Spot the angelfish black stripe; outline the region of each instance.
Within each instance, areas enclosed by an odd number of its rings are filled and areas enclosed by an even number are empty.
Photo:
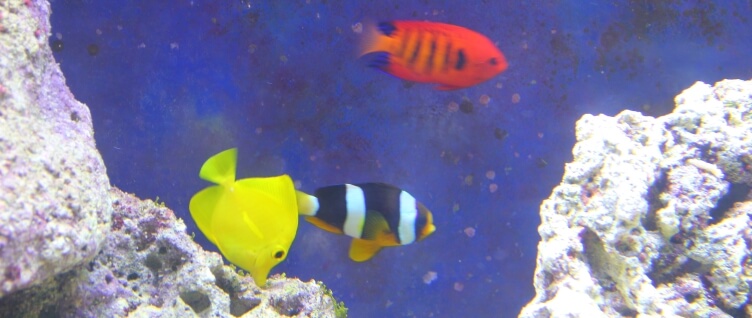
[[[430,49],[425,71],[428,74],[432,73],[434,61],[435,52],[436,54],[437,44],[436,35],[432,35],[431,38]]]
[[[416,45],[408,62],[413,67],[419,55],[422,45],[424,34],[424,32],[419,31],[417,36]]]
[[[401,43],[399,54],[396,54],[402,58],[406,58],[407,48],[411,38],[413,31],[409,28],[405,29],[403,29],[404,33],[403,31],[401,38]]]
[[[444,62],[442,65],[442,72],[445,73],[449,71],[450,64],[451,52],[452,48],[451,39],[448,40],[446,44],[444,54]]]
[[[466,63],[466,57],[463,49],[459,49],[457,55],[457,59],[455,67],[456,70],[461,70],[465,67]]]

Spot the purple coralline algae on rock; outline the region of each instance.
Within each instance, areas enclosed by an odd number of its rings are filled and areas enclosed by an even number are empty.
[[[676,97],[676,107],[672,113],[658,118],[647,117],[632,111],[625,111],[614,117],[585,115],[577,123],[573,162],[567,164],[562,182],[541,206],[540,241],[534,283],[537,295],[521,312],[520,317],[671,317],[752,317],[749,284],[752,280],[752,208],[752,81],[724,80],[713,87],[699,82]]]
[[[102,159],[95,146],[89,109],[73,98],[47,44],[49,4],[45,3],[28,4],[18,1],[0,1],[0,297],[29,286],[71,269],[78,264],[94,257],[101,247],[107,231],[112,210],[108,192],[110,186]]]
[[[104,247],[93,259],[34,287],[0,298],[0,316],[36,316],[49,314],[66,317],[285,317],[335,317],[335,308],[339,306],[322,284],[272,276],[264,288],[256,287],[251,276],[239,274],[234,267],[225,265],[220,254],[205,251],[187,235],[184,223],[175,217],[172,211],[149,200],[143,201],[114,187],[110,193],[113,209],[111,229],[104,241]]]
[[[74,99],[48,47],[50,5],[46,1],[0,0],[0,317],[333,317],[345,315],[346,311],[320,283],[272,276],[263,288],[256,286],[250,276],[241,274],[233,267],[225,265],[220,254],[205,251],[187,234],[184,223],[165,207],[150,201],[143,201],[110,186],[102,159],[95,146],[90,114],[87,107]]]

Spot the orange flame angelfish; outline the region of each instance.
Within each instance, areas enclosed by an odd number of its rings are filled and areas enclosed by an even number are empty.
[[[437,90],[451,90],[469,87],[488,80],[507,69],[508,63],[501,51],[484,35],[463,27],[444,23],[413,21],[389,21],[365,26],[365,35],[361,47],[360,56],[371,53],[377,54],[369,65],[382,70],[395,76],[409,81],[438,84]]]

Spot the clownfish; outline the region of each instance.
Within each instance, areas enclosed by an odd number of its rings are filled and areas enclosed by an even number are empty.
[[[288,251],[296,235],[299,219],[296,190],[291,179],[287,174],[274,177],[235,179],[237,155],[237,149],[233,148],[210,157],[202,166],[199,174],[200,178],[215,184],[200,191],[191,198],[189,205],[190,214],[203,234],[217,247],[227,260],[249,272],[258,286],[264,286],[271,269],[287,257]]]
[[[507,69],[508,63],[501,51],[484,35],[463,27],[443,23],[414,21],[391,21],[365,25],[359,57],[371,53],[377,53],[368,66],[380,69],[399,78],[409,81],[438,84],[437,90],[451,90],[469,87],[490,79]]]
[[[297,203],[300,213],[307,221],[324,230],[337,234],[342,234],[353,237],[348,257],[357,262],[362,262],[371,258],[384,247],[404,245],[424,239],[436,230],[431,212],[411,195],[395,186],[383,183],[364,183],[360,184],[347,184],[330,186],[317,189],[313,196],[297,191]]]

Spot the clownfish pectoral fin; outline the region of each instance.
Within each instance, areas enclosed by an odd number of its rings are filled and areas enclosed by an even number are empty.
[[[334,226],[327,223],[320,219],[315,217],[310,216],[305,218],[305,220],[314,225],[326,231],[336,234],[344,234],[342,230]]]
[[[357,239],[353,239],[349,252],[349,257],[354,261],[358,262],[362,262],[366,261],[370,259],[382,249],[382,246],[377,243],[379,242],[366,240],[355,238]]]
[[[199,173],[199,177],[207,181],[221,185],[227,185],[235,181],[236,173],[237,152],[237,148],[231,148],[215,155],[209,158],[202,166]]]
[[[388,223],[382,214],[378,212],[374,211],[368,211],[366,214],[366,220],[364,224],[362,233],[361,238],[367,240],[379,241],[383,241],[385,236],[389,236],[391,233]]]

